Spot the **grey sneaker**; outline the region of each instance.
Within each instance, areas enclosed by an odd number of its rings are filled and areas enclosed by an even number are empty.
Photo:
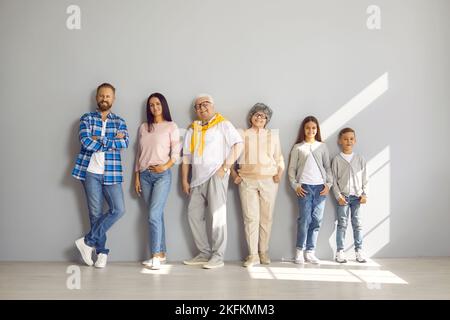
[[[76,246],[78,249],[82,257],[84,262],[89,266],[92,266],[93,264],[92,255],[94,248],[89,246],[85,244],[84,237],[75,241]]]
[[[201,253],[195,257],[189,260],[186,260],[182,262],[186,265],[203,265],[207,263],[208,263],[209,259],[208,257]]]
[[[207,263],[203,265],[203,268],[206,269],[210,269],[222,267],[224,266],[224,262],[223,262],[222,258],[221,258],[217,256],[213,256]]]

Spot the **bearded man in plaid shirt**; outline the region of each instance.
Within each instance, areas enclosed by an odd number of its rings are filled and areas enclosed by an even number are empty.
[[[120,151],[128,147],[129,143],[129,136],[125,120],[110,111],[115,98],[115,89],[110,83],[103,83],[97,89],[96,101],[98,107],[97,111],[84,114],[80,119],[79,138],[81,145],[81,149],[72,172],[72,176],[81,181],[85,191],[88,207],[91,230],[84,237],[77,239],[75,243],[85,263],[90,266],[94,265],[92,255],[95,249],[97,256],[95,267],[105,268],[109,251],[106,247],[106,233],[112,226],[125,212],[124,200],[122,186],[123,177]],[[103,203],[105,199],[110,209],[105,214],[103,211]]]

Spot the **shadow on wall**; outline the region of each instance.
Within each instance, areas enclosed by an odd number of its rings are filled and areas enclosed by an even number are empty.
[[[70,133],[68,137],[67,146],[68,159],[72,160],[67,164],[67,168],[63,175],[62,186],[67,187],[74,190],[75,198],[75,202],[77,206],[77,210],[79,213],[79,224],[82,225],[82,232],[84,233],[79,235],[80,238],[86,231],[90,229],[90,225],[86,200],[84,189],[80,181],[74,178],[71,174],[75,164],[76,158],[80,150],[80,143],[78,138],[79,132],[79,126],[80,122],[78,117],[72,124],[70,128]],[[67,261],[80,261],[78,250],[76,248],[74,243],[76,239],[73,239],[73,241],[64,245],[65,247],[63,255]],[[96,101],[96,88],[91,93],[88,105],[92,105],[92,101]],[[91,106],[91,110],[96,110],[96,105]]]
[[[138,248],[139,256],[142,260],[146,259],[150,256],[148,242],[149,242],[148,223],[148,208],[145,201],[141,194],[140,198],[136,193],[135,188],[135,172],[134,167],[136,160],[137,162],[136,156],[139,145],[138,135],[139,135],[139,125],[136,133],[133,145],[132,152],[134,156],[134,161],[132,165],[132,175],[130,179],[129,191],[130,197],[138,202],[139,210],[139,215],[136,221],[136,233],[138,241]],[[146,122],[146,107],[147,99],[143,100],[141,109],[144,112],[141,112],[141,123]]]
[[[227,201],[229,206],[227,209],[227,216],[230,212],[230,210],[234,212],[238,226],[232,230],[228,230],[228,237],[238,237],[238,256],[243,260],[247,257],[248,253],[248,247],[245,236],[245,231],[243,215],[239,193],[238,186],[234,184],[233,180],[230,176],[230,179],[228,189],[228,199],[232,199],[235,201]]]
[[[374,255],[389,243],[390,233],[390,170],[389,166],[390,160],[389,145],[384,150],[367,161],[367,173],[369,177],[369,184],[375,188],[370,187],[368,204],[362,205],[363,235],[364,251],[368,257]],[[349,126],[349,122],[357,115],[362,112],[389,89],[389,73],[385,72],[375,80],[363,89],[324,121],[320,124],[323,141],[327,144],[330,154],[330,161],[334,157],[338,139],[337,132],[344,127]],[[316,251],[319,257],[327,259],[334,256],[336,248],[336,210],[337,202],[331,189],[327,199],[323,218],[317,241]],[[353,248],[353,241],[351,223],[348,223],[347,234],[345,242],[345,252]],[[291,196],[295,198],[296,208],[295,219],[298,219],[298,200],[294,193],[290,192]],[[293,223],[293,235],[297,234],[296,223]],[[292,191],[287,180],[287,188]],[[332,139],[334,146],[330,145]],[[340,152],[339,146],[336,152]]]

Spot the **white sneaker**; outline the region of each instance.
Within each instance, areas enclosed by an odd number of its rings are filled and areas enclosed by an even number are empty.
[[[152,262],[152,264],[151,269],[154,270],[158,270],[160,269],[161,261],[160,263],[160,258],[158,257],[153,257]]]
[[[76,246],[80,252],[81,256],[84,261],[88,266],[92,266],[93,264],[92,255],[94,248],[91,247],[85,244],[84,239],[84,237],[81,238],[75,241]]]
[[[347,263],[347,258],[346,260],[345,254],[343,250],[338,250],[336,254],[335,261],[339,263]]]
[[[295,261],[293,261],[297,264],[303,264],[305,263],[303,250],[297,249],[296,248],[296,252]]]
[[[361,250],[357,251],[356,252],[356,261],[360,263],[366,263],[367,261],[363,254]]]
[[[305,261],[314,264],[320,264],[320,260],[316,257],[314,251],[310,250],[305,252]]]
[[[101,253],[100,253],[97,258],[97,261],[95,263],[95,267],[98,268],[104,268],[106,266],[107,260],[107,254]]]
[[[147,267],[151,267],[153,263],[153,258],[150,258],[150,259],[143,261],[142,260],[142,265],[143,265]],[[167,259],[165,255],[164,257],[159,257],[159,260],[161,264],[166,263]]]

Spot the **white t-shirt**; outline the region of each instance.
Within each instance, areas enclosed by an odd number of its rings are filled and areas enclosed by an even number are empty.
[[[90,160],[87,170],[88,172],[96,174],[104,174],[104,163],[105,161],[104,152],[98,151],[99,152],[94,152],[91,157]],[[103,137],[105,136],[106,126],[107,120],[103,121],[102,122],[102,127],[101,136]]]
[[[300,179],[300,183],[304,184],[313,185],[324,185],[324,180],[322,176],[321,172],[315,159],[312,153],[313,148],[316,148],[319,142],[315,141],[314,143],[304,143],[301,147],[306,154],[308,154],[306,162]]]
[[[205,142],[202,156],[199,156],[198,152],[198,148],[200,144],[201,136],[199,133],[196,147],[192,155],[190,151],[191,138],[194,130],[191,127],[187,132],[184,140],[183,149],[183,155],[188,157],[192,166],[192,176],[190,186],[192,187],[199,186],[213,176],[222,165],[229,154],[233,145],[244,141],[239,133],[229,121],[225,120],[208,129],[205,134]]]
[[[349,178],[349,195],[351,195],[355,196],[358,194],[357,189],[355,186],[355,178],[350,172],[351,176]],[[353,158],[354,154],[353,152],[350,154],[346,154],[342,152],[340,154],[349,164]]]
[[[342,152],[340,154],[346,161],[350,163],[353,158],[354,154],[353,152],[350,154],[346,154]]]

